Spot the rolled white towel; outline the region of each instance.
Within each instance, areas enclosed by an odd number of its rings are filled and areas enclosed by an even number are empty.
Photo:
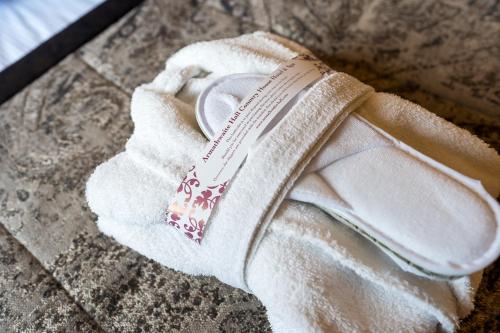
[[[167,61],[166,69],[151,83],[137,88],[132,99],[132,117],[135,127],[124,151],[96,168],[87,185],[87,199],[92,210],[97,213],[99,229],[122,243],[167,266],[191,274],[214,275],[222,281],[255,294],[267,308],[270,322],[275,332],[385,331],[434,331],[439,324],[445,331],[453,331],[459,319],[471,310],[474,291],[480,279],[480,274],[451,281],[436,281],[414,275],[403,270],[373,244],[310,204],[286,200],[278,201],[271,214],[263,210],[255,213],[251,208],[260,207],[258,198],[249,197],[241,214],[232,219],[226,218],[229,204],[238,204],[238,190],[250,181],[244,177],[253,173],[250,162],[261,163],[256,156],[249,156],[213,215],[201,247],[164,222],[165,211],[182,178],[207,143],[196,122],[194,104],[200,92],[221,76],[239,73],[270,73],[280,63],[307,50],[290,41],[268,33],[258,32],[236,38],[193,44],[179,51]],[[368,94],[370,89],[345,75],[337,74],[319,84],[339,92],[337,100],[329,106],[333,110],[350,108],[379,128],[434,159],[472,178],[481,180],[490,192],[498,184],[499,156],[478,139],[413,104],[385,94]],[[270,217],[269,223],[247,230],[246,219],[250,220],[258,212]],[[366,97],[360,105],[341,100],[352,91]],[[258,234],[261,242],[249,242],[239,236]],[[274,147],[256,147],[265,153]],[[376,110],[368,115],[364,113],[365,107]],[[316,95],[310,93],[308,99],[314,101]],[[307,112],[307,104],[302,103],[302,111]],[[279,176],[279,170],[271,170],[271,174]],[[287,188],[279,188],[285,197]],[[436,154],[445,157],[443,162]]]

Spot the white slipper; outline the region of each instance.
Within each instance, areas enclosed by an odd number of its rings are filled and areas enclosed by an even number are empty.
[[[500,210],[498,204],[486,189],[498,196],[500,181],[494,174],[484,176],[485,168],[478,167],[467,175],[481,173],[484,184],[446,165],[446,155],[438,161],[418,151],[399,137],[390,134],[383,129],[394,127],[394,119],[384,121],[380,115],[380,105],[365,103],[342,123],[319,153],[313,160],[288,194],[288,198],[313,204],[347,225],[378,245],[405,269],[415,273],[438,278],[452,278],[479,271],[497,258],[500,252]],[[208,86],[198,97],[196,114],[199,125],[208,138],[212,137],[241,101],[265,76],[258,74],[234,74],[220,78]],[[262,137],[276,125],[303,95],[305,91],[291,101],[267,128]],[[369,118],[379,122],[377,127]],[[453,155],[453,148],[445,152]],[[411,121],[406,125],[411,132]],[[402,130],[406,124],[397,124]],[[432,150],[432,144],[427,148]]]

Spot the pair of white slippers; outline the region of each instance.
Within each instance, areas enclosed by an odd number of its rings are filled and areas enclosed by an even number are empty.
[[[464,138],[453,126],[436,117],[430,125],[428,119],[419,126],[418,114],[402,117],[395,112],[383,112],[390,107],[371,107],[365,104],[346,118],[311,162],[288,194],[288,198],[317,206],[336,219],[344,223],[377,245],[406,270],[433,278],[448,279],[470,274],[480,270],[495,260],[500,252],[500,208],[494,197],[500,193],[499,159],[497,154],[482,155],[481,151],[488,150],[480,140],[458,142]],[[262,81],[265,75],[244,73],[223,76],[204,89],[197,99],[196,116],[199,126],[209,139],[217,132],[245,96]],[[444,142],[436,142],[432,137],[434,131],[443,131],[440,135],[450,136],[455,145],[461,145],[464,151],[477,156],[476,160],[465,159]],[[286,106],[264,132],[263,136],[270,132],[276,124],[307,91],[303,91]],[[420,134],[407,132],[409,127]],[[412,126],[405,126],[405,122],[413,122]]]

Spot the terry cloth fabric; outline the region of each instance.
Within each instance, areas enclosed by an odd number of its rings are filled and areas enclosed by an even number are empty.
[[[360,232],[378,245],[406,269],[431,277],[449,278],[473,273],[482,269],[496,258],[500,250],[499,237],[500,210],[496,201],[483,187],[481,183],[423,154],[369,122],[366,117],[379,113],[390,114],[399,99],[389,95],[383,102],[373,106],[372,97],[348,115],[309,164],[288,194],[288,198],[313,204]],[[234,74],[217,79],[201,93],[196,105],[196,116],[202,130],[210,139],[223,127],[226,121],[237,108],[240,101],[265,79],[265,75],[251,74]],[[482,179],[494,196],[498,195],[500,182],[495,182],[500,176],[481,166],[475,166],[466,161],[477,176],[482,174]],[[307,89],[284,107],[264,133],[269,133],[282,117],[292,112],[297,102],[306,96]],[[313,126],[316,120],[313,107],[307,115]],[[287,146],[303,142],[300,138],[290,139]],[[491,161],[499,158],[493,153]],[[456,168],[465,166],[463,161]],[[322,89],[314,85],[313,89]]]
[[[234,225],[245,225],[246,215],[234,220],[223,220],[225,207],[244,172],[252,176],[249,160],[258,157],[258,149],[249,157],[211,218],[201,247],[164,222],[164,213],[181,180],[207,143],[196,122],[194,108],[197,96],[205,87],[218,78],[235,73],[271,73],[281,62],[308,51],[294,43],[271,34],[258,32],[236,38],[194,44],[179,51],[167,61],[166,68],[152,83],[137,88],[133,96],[131,108],[135,129],[124,151],[98,167],[87,183],[87,198],[91,208],[98,216],[98,226],[105,233],[141,253],[169,267],[191,274],[214,275],[222,281],[255,294],[267,308],[270,323],[276,332],[387,331],[405,331],[428,332],[440,327],[446,331],[453,331],[459,318],[471,311],[474,291],[480,280],[480,274],[451,281],[433,281],[404,271],[375,246],[312,205],[285,200],[270,214],[268,228],[256,228],[261,241],[239,244]],[[495,170],[496,163],[491,162],[492,152],[481,142],[466,132],[445,123],[415,105],[396,98],[391,103],[396,115],[393,132],[402,131],[404,136],[410,133],[455,152],[458,160],[475,160],[480,165]],[[362,102],[385,106],[387,95],[371,94],[371,89],[344,74],[335,73],[318,84],[330,84],[341,91],[343,79],[351,88],[333,98],[332,111],[355,111]],[[233,244],[249,249],[243,262],[226,262],[231,258],[240,258],[241,252]],[[376,114],[370,122],[381,128],[385,115]],[[279,187],[275,198],[286,195],[286,185]]]

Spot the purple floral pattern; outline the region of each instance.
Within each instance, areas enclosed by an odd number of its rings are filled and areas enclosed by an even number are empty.
[[[206,188],[200,188],[200,182],[196,174],[195,166],[193,166],[186,175],[177,189],[177,194],[174,201],[170,204],[166,214],[166,223],[171,226],[183,231],[188,238],[200,244],[202,239],[207,219],[228,185],[228,180],[221,184],[210,186]]]
[[[199,187],[200,183],[200,182],[197,178],[195,170],[194,172],[195,167],[194,165],[189,171],[182,181],[177,190],[177,193],[184,192],[185,194],[185,202],[187,202],[191,199],[193,192],[193,187]],[[192,177],[188,178],[189,177],[192,172]]]

